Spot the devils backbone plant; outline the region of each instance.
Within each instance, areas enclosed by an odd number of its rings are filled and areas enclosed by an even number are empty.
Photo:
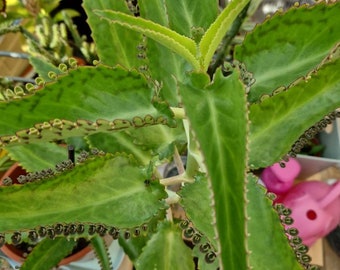
[[[23,265],[21,269],[42,269],[56,264],[55,256],[40,256],[39,252],[48,252],[46,247],[39,249],[42,244],[50,246],[68,243],[67,239],[89,238],[98,249],[103,248],[102,236],[109,235],[118,240],[137,269],[193,269],[195,256],[198,269],[318,269],[310,263],[306,247],[301,243],[287,210],[282,205],[273,210],[271,196],[257,182],[256,170],[296,155],[302,148],[305,142],[336,117],[340,106],[339,3],[330,4],[322,3],[312,6],[295,6],[283,13],[279,12],[258,25],[235,47],[234,38],[252,8],[248,0],[232,1],[221,11],[216,1],[138,0],[138,4],[127,1],[85,1],[84,5],[99,58],[95,66],[78,67],[75,61],[60,65],[58,72],[47,72],[43,61],[32,61],[40,75],[33,84],[6,91],[0,105],[0,146],[30,174],[17,180],[25,184],[5,186],[0,188],[0,243],[40,242]],[[158,167],[174,159],[180,174],[164,179]],[[76,162],[64,161],[65,149],[59,143],[76,145]],[[110,269],[110,261],[103,252],[99,252],[103,269]],[[186,167],[181,161],[180,155],[186,155]],[[282,222],[291,225],[285,232]],[[185,211],[177,214],[178,205]],[[81,149],[92,149],[92,155]],[[30,59],[39,60],[39,54]],[[54,262],[46,262],[52,257]]]

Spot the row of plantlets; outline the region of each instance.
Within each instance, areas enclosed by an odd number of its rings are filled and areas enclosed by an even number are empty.
[[[329,117],[340,105],[339,47],[340,35],[338,31],[340,4],[321,3],[314,6],[295,6],[283,13],[279,12],[254,28],[237,47],[231,41],[219,46],[226,36],[235,36],[243,20],[247,19],[249,0],[232,1],[221,12],[216,1],[204,0],[198,4],[191,1],[106,1],[85,0],[84,5],[100,61],[93,66],[77,67],[74,60],[59,66],[59,72],[47,72],[45,61],[32,61],[40,77],[32,84],[6,91],[4,99],[0,105],[0,146],[29,173],[37,172],[41,176],[22,185],[9,185],[0,189],[0,243],[18,243],[24,240],[32,242],[45,237],[55,239],[48,244],[54,245],[58,240],[108,235],[119,241],[137,269],[195,269],[194,256],[198,269],[318,269],[310,263],[306,247],[296,240],[296,231],[284,231],[282,223],[293,222],[282,209],[272,209],[272,195],[259,185],[255,171],[296,154],[296,147],[312,126]],[[180,174],[166,179],[157,171],[160,166],[174,158]],[[21,269],[38,269],[32,265],[55,265],[55,261],[49,264],[33,251]],[[60,143],[76,146],[77,154],[74,162],[65,162],[65,149],[58,147]],[[211,67],[219,55],[220,50],[231,52],[232,60],[215,69]],[[104,252],[100,252],[103,269],[110,269],[110,263]],[[99,154],[89,156],[81,150],[99,148]],[[179,204],[186,214],[180,216],[174,211]],[[167,187],[179,184],[179,191],[171,191]],[[180,161],[180,154],[187,157],[186,167]],[[192,246],[188,248],[183,239],[190,241]],[[48,168],[56,169],[46,175]]]

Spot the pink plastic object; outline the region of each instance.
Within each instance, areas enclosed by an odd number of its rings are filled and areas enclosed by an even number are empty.
[[[261,179],[264,183],[268,191],[277,194],[283,194],[287,192],[292,186],[294,181],[300,172],[301,168],[299,163],[294,159],[289,159],[289,161],[285,163],[285,167],[283,168],[277,163],[269,167],[265,168],[261,175]]]
[[[329,233],[340,223],[340,181],[336,181],[332,186],[320,181],[305,181],[296,185],[283,197],[282,201],[284,205],[292,210],[291,216],[294,220],[293,224],[286,227],[294,227],[298,229],[299,233],[299,237],[301,237],[305,245],[310,246],[319,238],[326,236]]]

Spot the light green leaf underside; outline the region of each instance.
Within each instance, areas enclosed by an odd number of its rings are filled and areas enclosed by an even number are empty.
[[[269,94],[277,88],[283,86],[287,86],[296,79],[305,75],[312,70],[327,56],[329,52],[340,40],[340,33],[339,29],[340,21],[340,1],[339,3],[328,5],[323,3],[310,7],[293,8],[284,14],[276,14],[270,19],[259,25],[250,33],[246,37],[242,45],[236,47],[235,54],[235,58],[244,63],[249,72],[252,72],[256,81],[252,87],[248,97],[250,102],[257,102],[263,94]]]
[[[247,239],[247,243],[250,253],[249,258],[251,267],[255,270],[269,269],[274,270],[280,270],[284,269],[295,270],[302,270],[302,266],[297,262],[294,251],[289,244],[288,240],[284,233],[283,225],[280,222],[277,212],[273,210],[272,204],[273,202],[265,196],[266,190],[257,183],[257,178],[252,175],[248,175],[247,194],[247,198],[249,202],[247,206],[247,213],[249,220],[247,223],[247,230],[250,235]]]
[[[165,103],[161,103],[154,98],[154,90],[149,87],[144,77],[134,71],[129,72],[119,67],[111,68],[103,66],[83,67],[73,70],[69,70],[67,74],[60,76],[57,81],[46,84],[42,90],[38,90],[32,95],[28,95],[18,100],[0,103],[0,114],[6,113],[6,118],[0,118],[0,138],[4,144],[19,142],[26,142],[30,140],[46,141],[60,139],[75,136],[82,136],[98,132],[107,132],[124,129],[131,127],[140,127],[152,124],[165,124],[172,113]],[[17,138],[11,138],[18,130]],[[33,127],[36,129],[24,131]]]
[[[294,143],[306,130],[319,121],[326,115],[331,112],[340,107],[340,79],[339,75],[336,71],[340,69],[340,57],[334,61],[323,66],[316,74],[312,73],[310,78],[307,83],[303,80],[288,90],[265,100],[259,104],[254,104],[250,106],[250,118],[251,122],[250,129],[250,158],[249,163],[252,168],[265,167],[270,165],[280,160],[284,155],[288,153]]]
[[[203,153],[213,194],[213,209],[216,220],[216,229],[218,233],[218,238],[221,257],[221,263],[224,269],[246,269],[246,255],[244,243],[244,228],[245,222],[244,209],[245,205],[244,198],[244,187],[246,163],[246,146],[247,118],[245,90],[239,80],[239,74],[236,70],[228,77],[224,77],[218,69],[212,84],[208,85],[203,84],[206,79],[206,75],[200,74],[193,74],[189,83],[180,85],[180,92],[186,113],[194,133]]]
[[[65,257],[70,254],[77,243],[74,239],[68,239],[64,237],[58,237],[53,240],[49,239],[45,239],[35,246],[33,250],[24,262],[20,269],[23,270],[50,270],[55,266]]]
[[[123,13],[117,11],[107,10],[95,10],[95,14],[115,24],[121,25],[129,29],[136,31],[149,37],[153,39],[163,45],[167,47],[181,56],[189,62],[195,69],[199,70],[199,64],[196,58],[197,50],[195,42],[191,39],[187,37],[183,36],[172,30],[159,24],[153,22],[139,17],[130,16]]]
[[[191,184],[186,184],[182,189],[179,194],[181,197],[180,203],[185,211],[186,215],[193,224],[195,228],[204,234],[213,245],[216,249],[218,245],[217,244],[215,238],[214,240],[215,234],[212,224],[213,222],[213,213],[210,205],[211,203],[210,197],[211,193],[208,187],[208,183],[206,177],[203,175],[199,175],[195,178],[195,182]],[[200,209],[201,210],[197,211],[197,202],[200,202]]]
[[[214,23],[210,26],[203,36],[199,43],[200,55],[200,61],[204,71],[207,70],[214,54],[224,36],[231,26],[233,22],[237,16],[247,4],[250,0],[232,0],[227,6],[221,13],[217,18]]]
[[[158,230],[152,237],[144,248],[143,252],[136,262],[135,266],[137,270],[152,269],[172,270],[173,269],[190,270],[194,269],[194,264],[193,259],[191,255],[191,251],[184,243],[181,236],[181,230],[175,224],[167,222],[162,222],[159,226]],[[164,256],[160,256],[160,254],[164,254]]]
[[[150,220],[165,205],[161,201],[166,195],[162,187],[155,183],[145,186],[145,175],[143,169],[133,164],[128,157],[122,156],[113,157],[109,155],[95,158],[77,166],[72,170],[55,177],[23,185],[17,185],[0,188],[0,195],[2,199],[0,203],[0,232],[25,230],[35,228],[40,225],[46,226],[58,223],[97,223],[115,226],[119,228],[128,228],[140,225]],[[53,191],[53,197],[49,194]]]
[[[124,0],[111,1],[101,0],[84,0],[83,6],[88,17],[88,22],[91,28],[92,36],[95,42],[98,55],[101,62],[108,65],[113,66],[119,64],[129,69],[136,68],[141,64],[139,59],[137,57],[138,52],[137,49],[138,44],[141,42],[142,38],[141,34],[131,31],[126,31],[126,28],[119,25],[115,25],[111,24],[107,21],[101,20],[98,16],[93,13],[93,10],[98,9],[110,9],[126,13],[131,14]]]

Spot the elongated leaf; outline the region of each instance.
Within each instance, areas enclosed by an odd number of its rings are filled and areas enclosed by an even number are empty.
[[[246,148],[247,116],[245,90],[239,80],[239,73],[235,70],[232,75],[224,78],[219,69],[212,83],[207,85],[208,78],[202,74],[192,74],[191,82],[185,85],[180,85],[180,92],[185,110],[203,153],[213,195],[212,200],[214,216],[216,220],[215,229],[218,233],[217,237],[219,244],[221,264],[224,269],[246,269],[246,253],[244,243],[245,209],[244,200],[244,189],[246,162]]]
[[[250,135],[250,167],[255,168],[268,166],[280,160],[284,155],[288,153],[295,141],[309,128],[320,120],[329,113],[340,107],[340,78],[336,70],[340,69],[340,57],[334,61],[325,65],[316,73],[311,74],[311,78],[306,82],[303,80],[288,90],[265,100],[259,104],[253,104],[250,108],[250,118],[251,122]]]
[[[194,69],[199,69],[199,64],[196,58],[197,50],[195,42],[189,38],[181,35],[172,30],[161,25],[148,20],[146,20],[140,17],[136,17],[130,16],[120,12],[108,10],[96,10],[95,13],[97,15],[108,20],[113,23],[116,23],[130,29],[141,33],[155,40],[161,44],[167,47],[178,54],[185,59],[192,65]]]
[[[53,240],[49,239],[45,239],[35,246],[33,250],[19,269],[26,270],[50,270],[55,266],[65,257],[70,254],[77,243],[76,240],[70,239],[63,237],[59,237]]]
[[[199,44],[200,54],[201,52],[200,61],[204,71],[208,69],[211,60],[217,48],[222,40],[224,36],[231,26],[233,22],[237,16],[239,14],[249,1],[250,0],[232,0],[217,18],[215,22],[211,25],[202,38]]]
[[[195,182],[192,184],[186,184],[182,189],[179,194],[181,197],[180,203],[184,209],[186,213],[186,215],[194,225],[196,229],[203,233],[213,245],[217,248],[217,244],[214,238],[215,234],[212,224],[213,224],[213,210],[210,205],[211,204],[210,197],[210,191],[208,187],[208,181],[204,175],[199,175],[195,178]],[[197,211],[197,202],[199,201],[202,207],[200,207],[200,211]]]
[[[302,266],[297,262],[295,254],[289,243],[286,235],[285,235],[283,226],[280,222],[278,214],[273,209],[272,202],[265,194],[265,189],[257,183],[257,177],[250,175],[248,176],[247,191],[247,198],[249,202],[247,205],[247,214],[249,218],[247,224],[247,228],[249,235],[247,238],[247,245],[250,252],[249,254],[250,265],[255,269],[264,269],[279,270],[283,269],[298,270],[302,269]]]
[[[283,86],[287,86],[299,77],[303,76],[315,68],[329,52],[334,45],[340,41],[340,31],[337,30],[340,23],[340,2],[330,5],[323,3],[310,7],[293,8],[287,12],[282,14],[278,13],[270,19],[259,25],[251,33],[247,35],[242,45],[236,47],[235,54],[235,58],[245,64],[249,72],[252,72],[256,81],[252,87],[248,97],[250,102],[257,102],[263,94],[270,94],[277,88]]]
[[[103,238],[99,236],[94,236],[96,237],[91,238],[91,244],[94,249],[95,252],[101,266],[101,269],[104,270],[111,270],[112,268],[112,263],[110,257],[108,253],[108,249],[104,239]]]
[[[145,179],[144,169],[136,165],[126,157],[122,156],[112,157],[110,154],[102,157],[91,159],[69,171],[51,178],[23,185],[18,185],[0,188],[0,195],[2,199],[0,203],[0,232],[31,229],[35,228],[40,225],[52,225],[56,223],[96,223],[126,228],[137,226],[148,221],[165,206],[161,199],[167,196],[162,187],[152,182],[147,187],[144,183]],[[50,195],[53,190],[53,196]]]
[[[191,255],[191,251],[184,243],[181,236],[181,232],[177,226],[171,223],[164,222],[159,225],[158,232],[150,239],[144,249],[142,255],[138,259],[135,265],[136,269],[142,269],[140,270],[149,269],[157,269],[168,270],[177,269],[190,270],[194,269],[193,259]]]
[[[142,40],[141,34],[131,31],[126,31],[126,28],[119,25],[113,25],[108,22],[101,19],[93,13],[93,10],[98,9],[110,9],[126,13],[131,14],[128,8],[125,0],[105,1],[107,0],[84,0],[83,3],[84,8],[88,17],[88,22],[91,28],[91,32],[96,45],[99,58],[102,63],[112,66],[119,64],[127,68],[136,68],[142,64],[137,57],[138,53],[137,47]]]
[[[123,248],[124,252],[129,258],[132,262],[135,262],[141,254],[145,245],[150,238],[150,234],[146,235],[148,236],[141,236],[134,238],[133,238],[126,240],[125,238],[121,237],[119,239],[119,245]]]
[[[121,68],[110,68],[103,66],[83,67],[73,70],[69,70],[67,74],[60,76],[56,82],[49,83],[41,90],[36,91],[34,95],[28,95],[18,100],[0,103],[0,113],[7,116],[0,119],[0,137],[4,144],[19,143],[36,140],[40,141],[59,140],[74,136],[82,136],[98,132],[108,132],[136,126],[141,127],[146,125],[166,123],[168,118],[172,114],[167,104],[159,102],[154,97],[154,92],[148,85],[144,77],[134,71],[129,72]],[[23,130],[13,138],[3,135],[14,135],[19,130]]]

